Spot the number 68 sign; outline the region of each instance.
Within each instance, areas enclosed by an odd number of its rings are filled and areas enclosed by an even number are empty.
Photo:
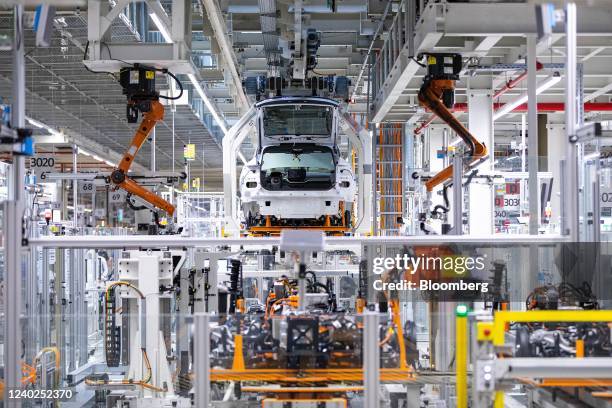
[[[78,185],[79,193],[86,194],[93,194],[95,191],[95,184],[91,181],[79,181]]]

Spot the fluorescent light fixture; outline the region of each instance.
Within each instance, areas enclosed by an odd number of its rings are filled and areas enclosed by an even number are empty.
[[[78,147],[77,150],[78,153],[86,156],[90,156],[90,157],[93,155],[84,149],[80,147]]]
[[[60,136],[64,134],[60,131],[58,131],[43,123],[30,117],[25,116],[27,117],[24,118],[28,121],[27,122],[34,126],[38,128],[44,129],[52,135],[55,136]]]
[[[153,12],[149,14],[149,15],[156,26],[167,43],[171,43],[173,42],[171,37],[165,25],[161,20],[157,14]]]
[[[196,78],[194,74],[189,73],[187,75],[201,99],[202,99],[204,103],[213,117],[218,126],[219,126],[225,135],[228,130],[222,118],[218,114],[216,110],[207,96]]]
[[[36,120],[31,118],[27,118],[27,121],[32,125],[38,128],[44,128],[45,126],[44,124]]]
[[[511,112],[518,107],[528,101],[528,94],[527,91],[514,100],[503,105],[501,108],[494,112],[493,117],[494,121],[498,119]],[[539,84],[536,90],[536,95],[538,95],[556,84],[561,80],[561,76],[557,71],[555,73],[543,81]]]
[[[95,160],[105,164],[111,167],[115,167],[115,164],[108,160],[106,160],[99,156],[84,149],[80,147],[78,147],[78,153],[87,156],[91,157]]]

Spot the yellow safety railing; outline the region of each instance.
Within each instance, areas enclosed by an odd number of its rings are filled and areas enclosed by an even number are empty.
[[[508,323],[567,322],[612,322],[612,310],[544,310],[542,311],[499,311],[494,314],[494,318],[491,329],[492,342],[494,346],[505,346],[505,336],[507,329]],[[495,391],[494,408],[504,408],[504,391]],[[482,326],[491,326],[492,325],[486,323]]]
[[[456,310],[456,355],[455,359],[456,375],[456,395],[457,397],[456,408],[468,408],[468,378],[467,374],[468,364],[468,328],[467,307],[463,305],[459,305]]]

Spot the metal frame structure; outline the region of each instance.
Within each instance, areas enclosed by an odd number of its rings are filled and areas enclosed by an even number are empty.
[[[29,240],[30,246],[45,248],[120,248],[134,248],[145,247],[150,248],[191,247],[211,247],[229,245],[249,246],[280,245],[280,237],[263,237],[195,238],[175,236],[59,236],[33,238]],[[394,237],[372,236],[338,237],[325,237],[325,245],[345,247],[352,244],[393,245],[441,245],[453,243],[475,243],[490,242],[494,238],[498,243],[505,244],[559,243],[570,242],[567,237],[558,235],[539,236],[517,235],[507,236],[472,236],[468,235],[458,236],[424,236]]]
[[[231,236],[240,233],[240,220],[237,196],[237,170],[236,161],[237,155],[244,165],[247,161],[240,151],[241,144],[255,127],[256,110],[253,106],[228,132],[223,140],[223,165],[224,203],[226,224],[225,233]],[[358,191],[358,211],[355,232],[362,233],[368,233],[371,229],[371,212],[372,204],[370,198],[372,190],[372,146],[371,137],[367,130],[359,126],[345,109],[339,106],[339,126],[355,149],[358,157],[357,175]]]
[[[22,328],[21,324],[22,306],[22,252],[25,238],[23,232],[25,191],[24,187],[25,165],[25,156],[14,155],[11,168],[8,200],[4,202],[3,211],[4,226],[3,224],[5,262],[4,281],[4,346],[3,350],[4,362],[4,394],[3,399],[8,407],[20,407],[22,402],[18,399],[9,399],[9,391],[20,388],[21,384],[21,360]],[[12,112],[12,126],[21,128],[25,127],[25,73],[24,8],[21,4],[14,7],[15,19],[14,31],[16,38],[13,49],[13,94],[14,102]]]
[[[492,396],[494,408],[504,408],[504,381],[511,379],[518,380],[537,387],[580,387],[612,384],[612,374],[610,370],[612,358],[602,357],[554,358],[497,357],[496,353],[506,351],[506,337],[509,323],[604,322],[612,322],[612,310],[546,310],[542,311],[498,311],[491,317],[475,312],[468,317],[467,313],[456,316],[457,334],[457,362],[456,369],[458,408],[467,408],[468,400],[468,356],[468,348],[472,357],[472,407],[487,407],[487,402]],[[474,324],[473,330],[468,329],[468,323]],[[471,332],[471,347],[467,334]],[[466,335],[460,339],[459,333]]]

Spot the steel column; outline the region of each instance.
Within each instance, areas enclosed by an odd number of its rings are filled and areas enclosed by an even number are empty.
[[[40,342],[41,348],[49,345],[50,343],[49,339],[50,333],[50,311],[49,302],[50,298],[49,293],[50,289],[49,284],[49,256],[50,250],[46,248],[42,248],[42,268],[41,287],[41,302],[39,326],[40,332]]]
[[[536,63],[537,41],[535,35],[527,35],[527,47],[528,55],[527,60],[528,82],[528,166],[529,177],[528,179],[529,199],[529,233],[532,235],[537,235],[539,226],[539,192],[537,175],[538,169],[538,138],[537,115],[537,70]]]
[[[210,315],[206,314],[196,314],[194,318],[195,323],[194,338],[198,340],[194,342],[194,365],[195,381],[194,388],[195,392],[194,399],[196,407],[208,408],[210,405],[210,363],[209,358],[210,346],[209,329]]]
[[[67,307],[65,310],[68,310],[68,315],[64,318],[68,323],[68,339],[66,343],[68,349],[68,353],[64,354],[68,360],[67,368],[69,372],[76,370],[77,342],[77,336],[78,312],[77,314],[79,300],[77,294],[78,278],[76,253],[77,249],[70,249],[67,253],[70,258],[68,263],[69,267],[69,276],[66,282],[68,286],[67,287],[66,299],[69,299]],[[76,204],[75,206],[75,213],[76,211]]]
[[[471,133],[484,143],[488,150],[488,158],[478,166],[481,173],[487,173],[493,170],[494,154],[493,90],[492,84],[487,84],[487,88],[481,89],[468,89],[468,127]],[[467,186],[469,202],[467,206],[469,233],[476,235],[492,234],[494,223],[493,188],[492,183],[478,183],[473,181]]]
[[[16,399],[9,400],[9,390],[21,389],[21,366],[20,357],[22,353],[21,336],[21,266],[21,226],[19,220],[22,215],[20,202],[10,200],[5,202],[3,207],[4,227],[4,237],[5,265],[4,288],[5,294],[4,313],[5,317],[4,326],[4,399],[9,407],[18,407],[22,404]]]
[[[21,368],[20,364],[21,348],[21,307],[22,271],[21,263],[22,257],[22,231],[25,163],[24,156],[16,155],[13,158],[8,196],[9,201],[4,202],[4,249],[5,253],[4,296],[5,301],[4,306],[4,399],[7,407],[19,407],[22,403],[17,399],[9,400],[9,391],[21,388]],[[22,4],[14,7],[14,27],[13,70],[12,127],[25,127],[25,72],[24,49],[25,44],[24,31],[24,9]]]
[[[364,375],[364,406],[370,408],[379,408],[380,404],[379,396],[380,380],[380,376],[379,333],[378,329],[379,323],[379,315],[375,312],[368,311],[363,314],[364,323],[363,338],[363,361],[364,365],[363,369]]]
[[[77,229],[79,224],[78,221],[78,181],[75,176],[75,178],[73,181],[73,213],[74,217],[73,222],[73,227]],[[76,175],[78,172],[77,168],[78,164],[77,162],[78,158],[78,148],[76,144],[73,147],[73,173]]]
[[[601,177],[599,169],[599,165],[596,165],[596,169],[593,184],[592,196],[593,202],[593,234],[592,238],[593,242],[600,242],[601,238],[601,212],[600,189]]]
[[[457,154],[453,159],[453,173],[452,177],[453,185],[452,192],[453,190],[453,201],[452,205],[454,229],[453,230],[454,235],[463,235],[463,188],[462,184],[463,172],[463,157]]]
[[[156,171],[156,129],[155,126],[152,130],[151,135],[151,164],[150,162],[151,171],[154,172]]]
[[[566,5],[566,53],[565,76],[566,80],[565,95],[565,108],[566,144],[567,148],[566,153],[567,183],[568,187],[565,189],[564,204],[566,210],[563,215],[568,230],[561,232],[569,235],[572,241],[577,241],[579,236],[579,209],[577,147],[576,143],[572,142],[570,139],[575,136],[577,123],[576,106],[576,87],[577,39],[576,4],[571,2]]]

